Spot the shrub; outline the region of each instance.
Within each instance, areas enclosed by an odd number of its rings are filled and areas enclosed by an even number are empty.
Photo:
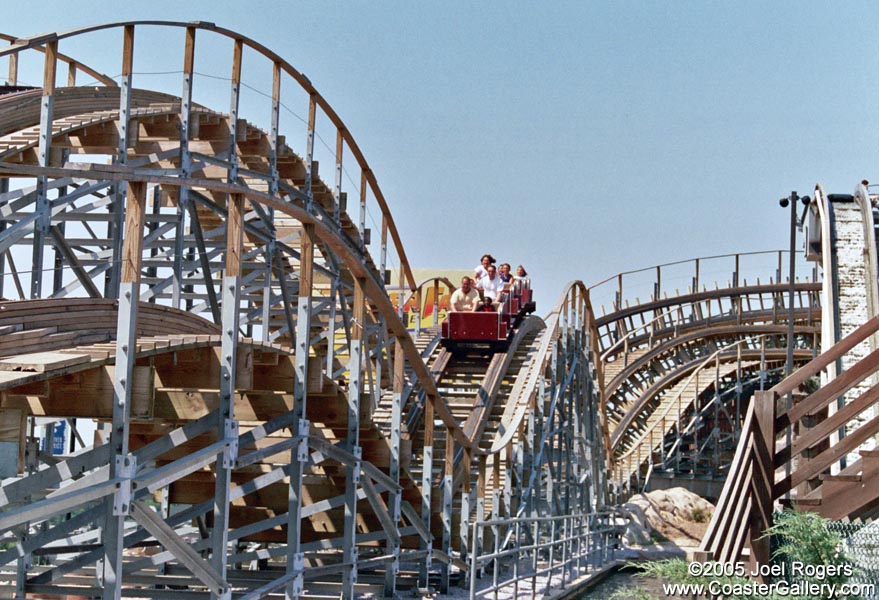
[[[711,515],[711,511],[702,507],[694,507],[691,512],[691,518],[694,522],[699,523],[705,523],[710,519]]]
[[[841,565],[849,562],[841,548],[841,537],[828,528],[828,520],[815,513],[786,510],[774,514],[773,525],[764,532],[764,537],[773,536],[781,542],[773,553],[774,561],[796,561],[811,565]],[[640,571],[636,576],[657,579],[676,584],[706,583],[707,579],[690,576],[688,569],[689,563],[681,559],[632,564]],[[610,600],[657,600],[645,590],[636,587],[628,587],[615,591]],[[848,576],[842,574],[824,577],[819,581],[814,578],[804,578],[810,582],[842,584],[849,580]],[[736,577],[717,577],[715,581],[732,584],[749,582],[748,579]],[[699,522],[698,518],[708,518],[708,511],[693,509],[692,514],[693,520]],[[758,600],[758,598],[749,596],[739,597],[726,597],[726,600]],[[780,596],[759,596],[759,600],[782,600]]]

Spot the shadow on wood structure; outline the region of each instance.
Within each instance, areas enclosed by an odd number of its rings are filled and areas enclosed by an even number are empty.
[[[0,56],[9,65],[8,85],[0,89],[0,294],[18,299],[0,302],[0,405],[5,480],[0,491],[1,595],[24,598],[42,594],[73,597],[244,598],[371,593],[391,595],[408,586],[448,588],[453,576],[467,575],[469,551],[492,547],[491,535],[471,540],[472,523],[493,517],[589,514],[605,503],[605,458],[592,309],[583,283],[570,283],[546,318],[528,317],[504,354],[454,356],[439,347],[436,330],[409,332],[386,288],[393,270],[402,289],[418,298],[426,286],[450,285],[448,281],[415,282],[399,234],[375,174],[342,120],[306,77],[268,47],[212,23],[130,22],[20,39],[9,36]],[[168,39],[180,40],[169,75],[137,72],[138,56],[166,53]],[[38,442],[64,426],[73,430],[71,445],[55,453]],[[38,64],[42,86],[21,85],[18,73]],[[100,69],[70,58],[77,51],[99,56]],[[300,126],[294,106],[302,108],[301,154],[290,146]],[[319,176],[319,155],[332,164],[326,181]],[[266,90],[257,103],[247,90]],[[229,109],[217,111],[218,96]]]
[[[744,280],[746,254],[693,260],[685,292],[666,293],[670,264],[657,267],[648,300],[625,301],[622,274],[590,288],[572,281],[545,317],[527,317],[504,352],[455,354],[440,347],[437,327],[407,330],[402,308],[453,284],[441,278],[415,282],[397,227],[374,172],[344,122],[306,77],[268,47],[213,23],[128,22],[20,39],[2,34],[9,83],[0,89],[0,296],[0,567],[0,594],[22,598],[45,594],[70,597],[245,598],[398,593],[404,589],[472,584],[491,562],[495,588],[503,561],[558,564],[563,578],[609,557],[608,504],[648,485],[659,471],[692,477],[730,473],[705,551],[716,556],[736,556],[768,517],[772,502],[797,486],[799,504],[838,514],[869,510],[871,453],[822,480],[822,471],[873,431],[874,419],[831,449],[826,437],[873,400],[873,387],[837,413],[824,412],[845,386],[875,370],[865,362],[784,412],[776,409],[777,398],[835,361],[838,346],[815,359],[822,337],[840,321],[825,314],[841,303],[816,276],[783,282],[781,251],[765,255],[779,266],[767,282]],[[727,286],[704,287],[705,270],[720,260],[734,265]],[[138,72],[138,56],[169,54],[169,72]],[[591,299],[612,287],[612,312],[595,317]],[[39,444],[64,427],[73,434],[58,452]],[[800,436],[790,450],[777,448],[774,440],[792,426]],[[774,388],[789,350],[798,374]],[[819,234],[808,246],[818,248],[835,236],[819,218]],[[42,73],[42,85],[23,85],[19,73]],[[71,57],[79,52],[98,56],[99,68]],[[599,531],[600,547],[573,540]],[[780,480],[772,474],[786,464],[795,466]],[[402,293],[388,293],[392,272]],[[824,274],[835,269],[824,249]],[[879,329],[872,320],[861,337]]]
[[[752,392],[766,388],[781,378],[788,348],[789,322],[793,322],[794,365],[806,364],[815,354],[820,344],[822,313],[820,298],[822,286],[814,270],[790,286],[782,277],[782,264],[787,261],[787,252],[766,252],[702,258],[625,273],[591,287],[592,295],[612,296],[612,311],[595,319],[603,374],[603,391],[607,408],[608,448],[613,460],[612,485],[621,499],[650,486],[652,478],[667,474],[684,486],[705,479],[722,481],[729,465]],[[624,281],[647,275],[648,299],[626,301]],[[727,284],[710,289],[700,282],[706,272],[733,273]],[[688,283],[686,290],[663,294],[662,281],[671,272]],[[742,274],[745,268],[759,273],[775,262],[777,266],[766,281],[747,281]]]

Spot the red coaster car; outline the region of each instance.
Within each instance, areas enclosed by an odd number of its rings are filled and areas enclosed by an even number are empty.
[[[449,312],[442,326],[441,342],[442,346],[451,350],[484,349],[494,352],[505,351],[513,334],[523,318],[536,310],[536,305],[532,299],[532,291],[527,280],[517,280],[497,306],[498,312]]]

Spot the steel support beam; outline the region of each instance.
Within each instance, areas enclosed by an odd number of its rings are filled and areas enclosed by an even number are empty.
[[[216,571],[211,564],[207,563],[198,553],[167,524],[163,518],[142,501],[135,501],[131,507],[131,516],[168,550],[203,583],[210,589],[212,594],[219,597],[228,595],[228,587],[225,581],[224,573]]]
[[[191,169],[191,153],[189,147],[189,143],[192,115],[191,110],[193,86],[196,31],[195,27],[186,27],[183,68],[183,80],[180,113],[180,134],[179,169],[181,178],[189,178]],[[190,191],[186,185],[178,188],[177,224],[173,262],[172,289],[172,307],[181,308],[183,288],[183,263],[185,243],[187,208]]]
[[[56,246],[54,254],[53,275],[53,281],[52,292],[54,296],[63,286],[64,272],[63,270],[65,258],[62,253],[64,251]],[[55,230],[60,232],[62,239],[66,228],[66,222],[63,221],[56,226],[50,225],[50,233],[53,238],[53,242],[56,241]],[[69,158],[69,149],[62,149],[62,155],[61,159],[62,163],[66,163]],[[58,189],[59,198],[66,196],[67,192],[67,186],[60,186]],[[77,277],[82,280],[81,273],[77,273]],[[100,297],[100,293],[92,297]],[[91,285],[91,279],[88,280]]]
[[[447,428],[445,440],[445,455],[444,466],[442,506],[441,520],[442,526],[442,551],[451,558],[452,540],[452,514],[455,444],[453,435],[451,430]],[[447,594],[449,588],[450,566],[449,562],[443,562],[441,566],[440,583],[440,593]]]
[[[430,532],[430,527],[432,508],[431,504],[434,442],[434,407],[430,399],[425,399],[424,413],[423,454],[421,490],[422,501],[421,512],[422,521],[427,531]],[[420,567],[419,582],[424,587],[428,587],[430,570],[432,565],[432,556],[433,542],[432,537],[427,540],[421,540],[421,549],[425,551],[425,555]]]
[[[103,600],[119,600],[121,596],[122,555],[125,517],[129,514],[131,497],[131,480],[136,470],[135,457],[129,453],[128,441],[134,365],[136,350],[137,310],[139,297],[146,207],[146,184],[142,182],[131,182],[129,187],[120,278],[115,367],[113,384],[114,394],[112,425],[109,443],[111,448],[110,479],[122,479],[122,483],[114,494],[108,498],[105,504],[105,523],[103,533],[104,552],[103,565]]]
[[[218,438],[227,441],[222,453],[217,456],[213,531],[211,535],[212,541],[212,568],[224,578],[227,566],[231,476],[237,456],[238,426],[234,413],[234,402],[236,378],[240,312],[241,267],[243,244],[244,195],[234,194],[229,197],[226,231],[227,242],[222,293],[222,319],[220,377],[219,387],[220,393]],[[227,588],[222,593],[212,592],[213,598],[228,598],[231,592]]]
[[[404,388],[405,362],[401,341],[396,338],[394,347],[393,362],[392,400],[391,419],[391,429],[389,469],[389,476],[395,483],[399,483],[400,473],[401,428],[402,418],[402,393]],[[396,580],[400,567],[400,559],[401,545],[399,541],[389,539],[387,546],[388,553],[392,555],[393,559],[387,566],[385,574],[385,597],[393,597],[396,593]],[[388,502],[389,515],[394,524],[399,525],[401,516],[401,493],[390,490]]]
[[[129,128],[131,100],[135,29],[133,25],[128,25],[124,27],[120,93],[119,118],[117,122],[118,145],[115,163],[121,165],[127,165],[127,150],[129,143]],[[112,265],[106,275],[107,283],[105,292],[108,297],[115,297],[118,291],[120,268],[119,261],[122,254],[122,229],[125,217],[124,212],[127,184],[123,182],[114,182],[111,189],[113,219],[108,225],[110,235],[112,255]]]
[[[311,426],[306,418],[307,394],[307,378],[310,346],[309,342],[311,322],[311,296],[313,288],[314,248],[314,225],[303,223],[300,244],[300,281],[296,331],[291,333],[291,338],[295,335],[294,411],[296,420],[295,433],[302,438],[298,446],[291,451],[291,469],[288,493],[287,554],[286,576],[290,579],[285,586],[285,599],[291,600],[300,596],[303,591],[303,581],[302,572],[304,564],[304,557],[301,550],[300,526],[302,511],[303,468],[308,459],[307,437]]]
[[[88,273],[81,265],[78,259],[66,242],[61,226],[50,225],[49,232],[59,257],[62,257],[71,267],[74,273],[90,297],[95,298],[103,297],[91,279]],[[60,270],[59,261],[56,261],[56,284],[54,287],[56,292],[61,289],[60,282]]]
[[[325,373],[328,378],[334,379],[336,323],[338,306],[337,293],[341,286],[341,281],[337,272],[330,281],[330,298],[329,302],[330,306],[328,322],[327,337],[327,350],[325,368]]]
[[[221,324],[222,320],[221,310],[219,304],[211,272],[210,257],[206,247],[203,233],[195,204],[189,201],[186,207],[190,216],[190,224],[195,240],[205,287],[208,298],[208,302],[214,323]]]
[[[345,494],[343,563],[347,564],[343,572],[342,589],[342,599],[349,600],[354,597],[354,586],[357,581],[357,550],[355,537],[356,533],[357,505],[357,488],[360,482],[360,467],[361,449],[359,445],[360,407],[362,390],[363,348],[365,321],[365,304],[364,281],[359,278],[354,281],[353,315],[353,325],[349,342],[349,351],[348,406],[346,448],[358,459],[358,466],[346,468],[346,481]]]
[[[44,250],[51,223],[51,203],[48,197],[48,178],[41,174],[37,179],[36,202],[34,211],[36,216],[32,245],[31,290],[30,299],[38,299],[42,297]],[[42,167],[49,166],[52,137],[53,113],[58,47],[57,39],[46,43],[45,50],[43,87],[40,108],[40,117],[38,147],[38,164]]]

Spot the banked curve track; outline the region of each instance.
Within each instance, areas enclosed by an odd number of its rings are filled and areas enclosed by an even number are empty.
[[[781,377],[788,347],[789,321],[793,317],[794,365],[803,365],[817,354],[821,332],[820,281],[795,281],[792,289],[788,282],[779,282],[782,252],[712,257],[681,262],[695,265],[691,285],[682,293],[659,295],[662,266],[642,270],[655,275],[654,291],[646,301],[624,302],[619,292],[612,311],[596,319],[596,334],[601,358],[604,398],[607,408],[608,449],[613,459],[613,487],[624,496],[642,488],[654,472],[664,470],[684,478],[721,478],[727,470],[752,391],[767,388]],[[747,257],[778,254],[779,269],[768,282],[742,280],[739,269]],[[711,261],[734,265],[732,278],[725,287],[699,288],[699,274]],[[606,281],[621,285],[624,274]]]
[[[344,123],[304,75],[260,43],[211,23],[141,22],[109,24],[11,41],[0,53],[9,62],[10,81],[0,98],[0,294],[19,298],[0,303],[0,407],[5,448],[13,448],[0,495],[4,595],[52,594],[103,597],[294,597],[330,590],[345,597],[367,592],[394,594],[399,584],[448,587],[453,571],[466,571],[471,522],[482,518],[584,512],[603,504],[601,409],[592,371],[597,368],[589,293],[581,283],[570,284],[546,321],[529,316],[505,356],[443,358],[431,332],[412,337],[385,289],[389,268],[399,271],[403,289],[419,295],[394,220],[371,168]],[[197,103],[196,51],[204,38],[229,44],[229,109]],[[180,32],[182,69],[170,85],[135,73],[135,56],[149,49],[149,31]],[[264,128],[240,118],[242,88],[253,57],[268,64],[270,97]],[[306,99],[304,153],[290,148],[281,116],[296,96]],[[336,135],[334,181],[319,179],[316,140],[321,123]],[[34,427],[60,428],[62,423],[77,435],[59,456],[38,447]],[[43,87],[17,86],[20,66],[31,53],[41,58]],[[70,57],[79,48],[98,43],[109,64],[85,65]],[[99,85],[77,86],[77,72],[95,78]],[[380,220],[378,236],[366,228],[367,214]],[[67,86],[56,85],[61,64],[68,64]],[[117,36],[118,54],[105,46],[110,35]],[[83,422],[96,422],[96,432],[82,433]]]

